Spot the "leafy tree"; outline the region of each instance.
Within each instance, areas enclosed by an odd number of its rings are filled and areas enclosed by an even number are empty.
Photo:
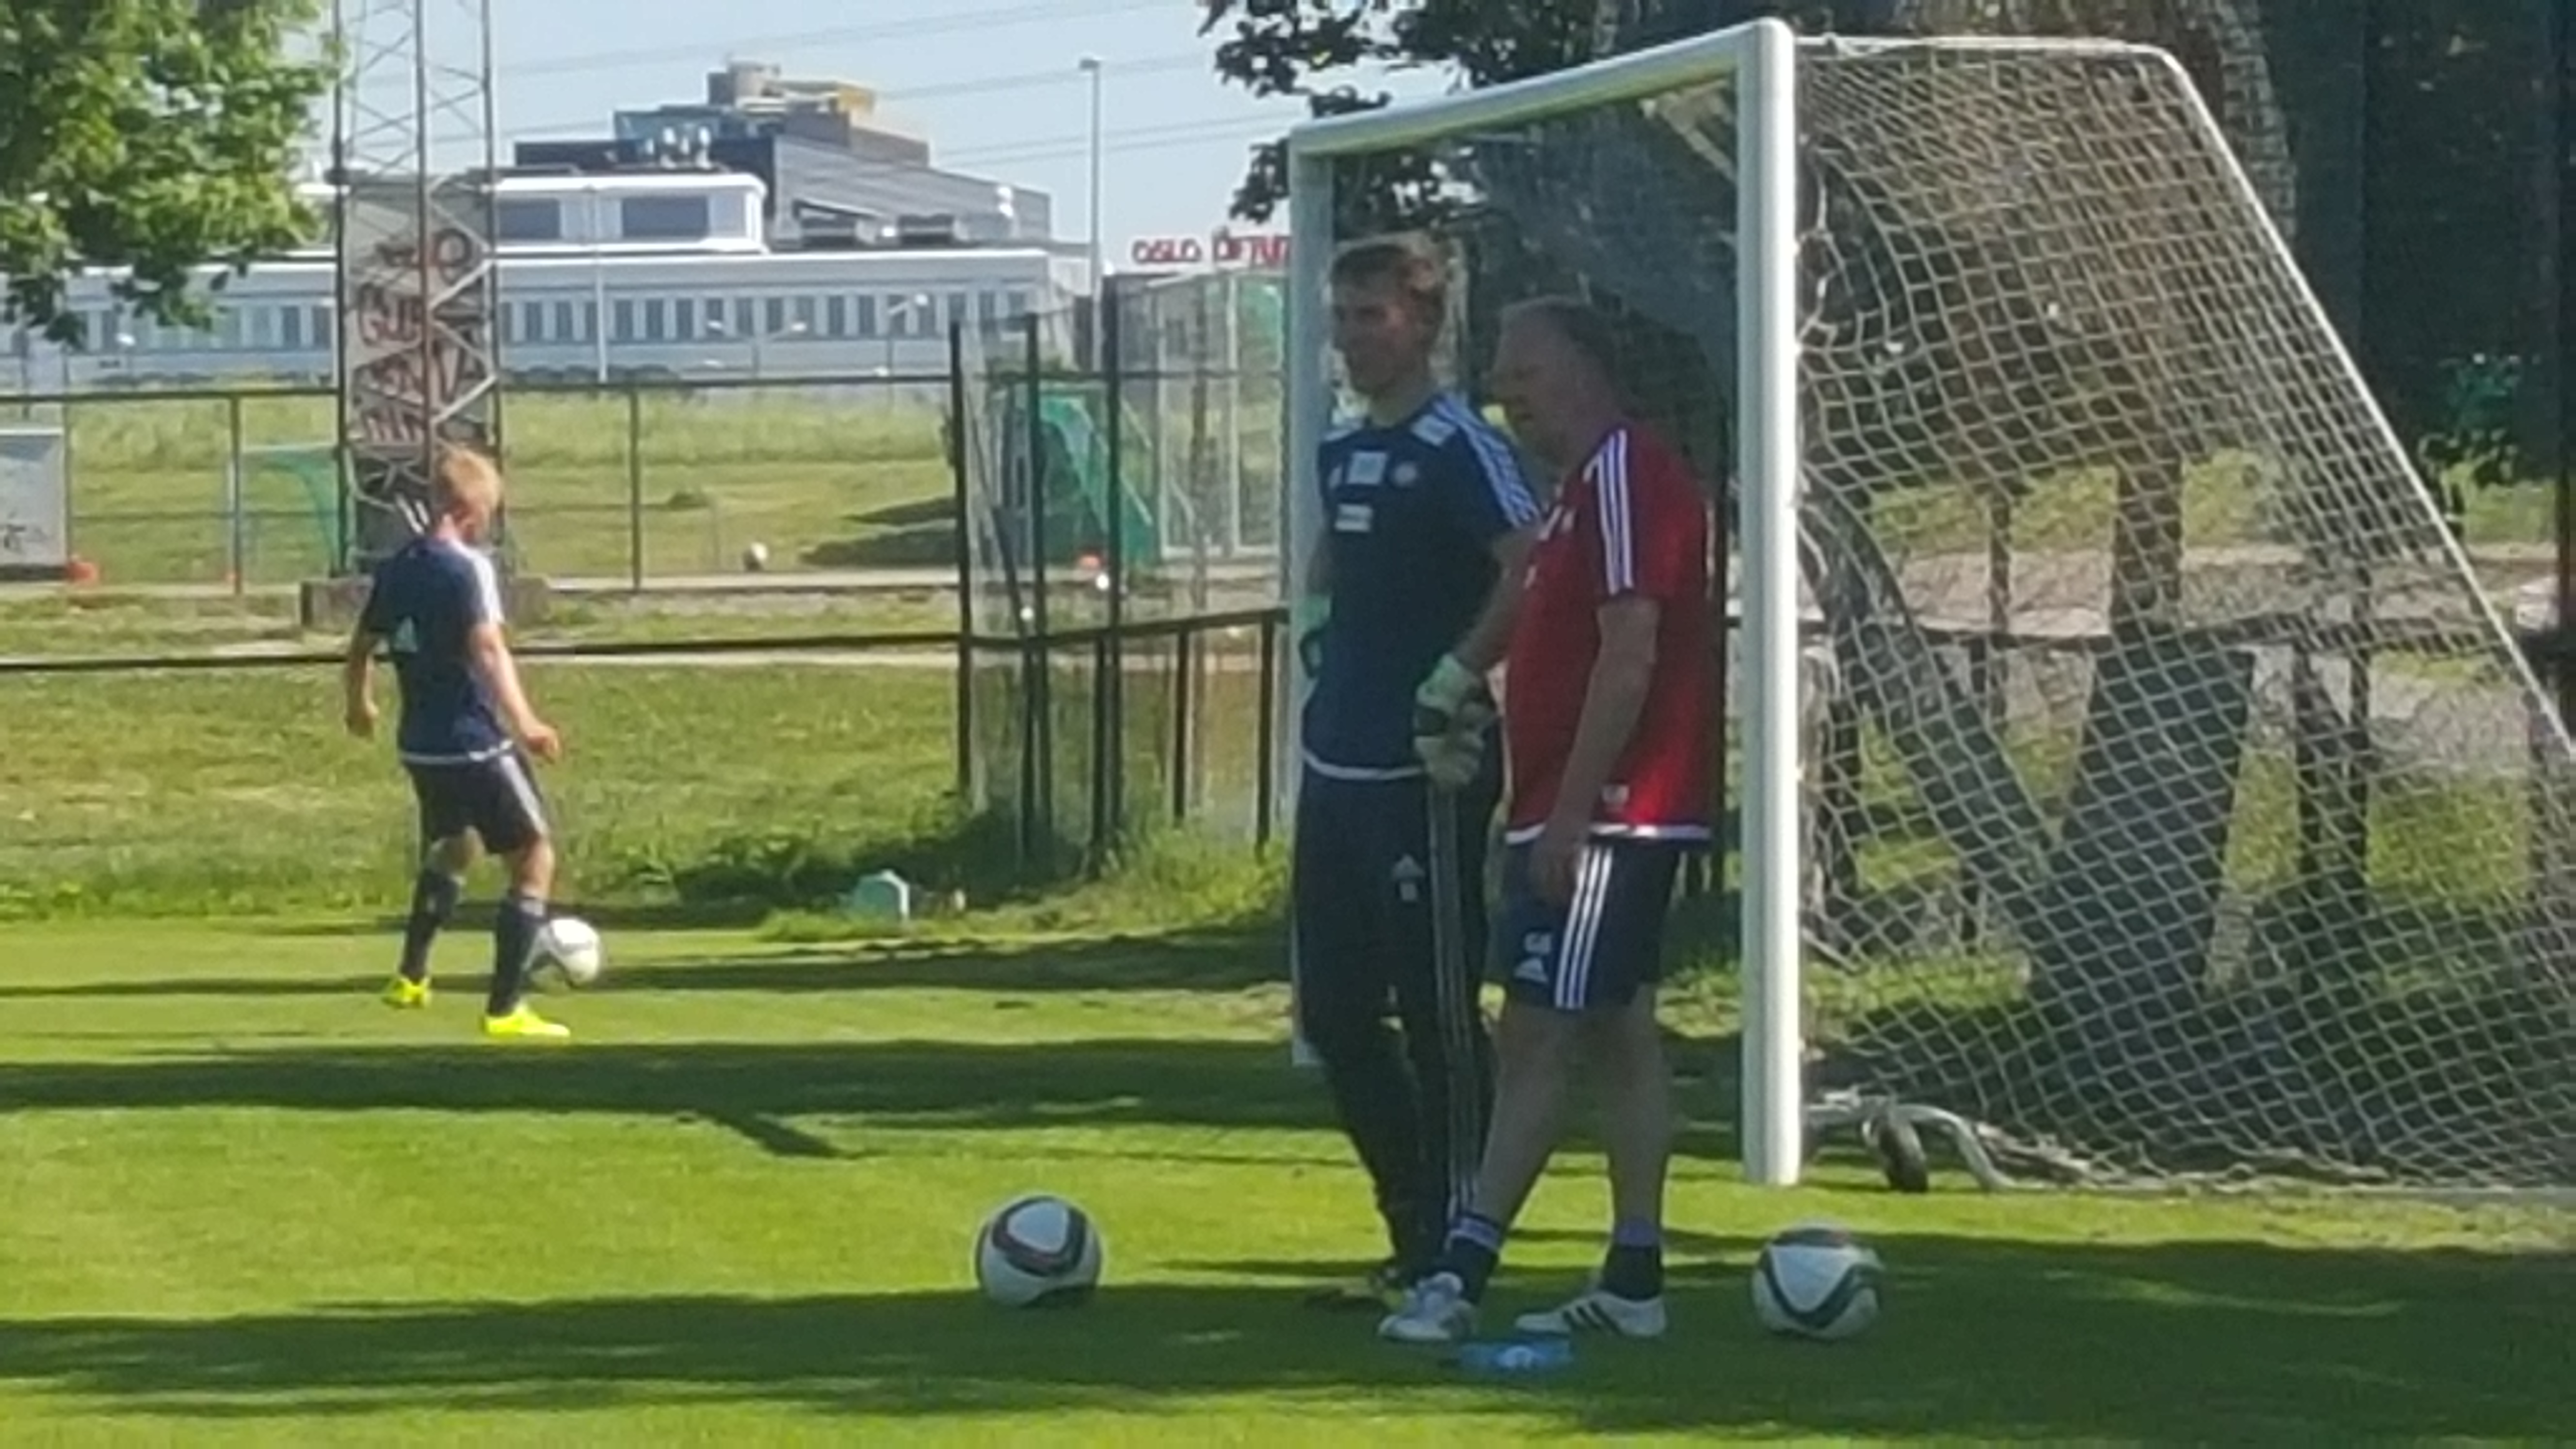
[[[2220,16],[2240,0],[1514,0],[1369,0],[1357,5],[1320,0],[1209,0],[1202,34],[1225,33],[1214,55],[1218,74],[1262,96],[1303,96],[1316,116],[1382,107],[1391,96],[1364,90],[1348,78],[1359,67],[1443,68],[1473,87],[1544,73],[1594,58],[1605,51],[1661,42],[1775,15],[1810,33],[2093,35],[2162,43],[2190,68],[2216,104],[2235,90],[2220,75]],[[1233,204],[1237,216],[1266,221],[1287,194],[1283,144],[1273,141],[1257,148]],[[1419,174],[1388,168],[1353,190],[1382,191],[1420,185]],[[2278,145],[2279,117],[2247,117],[2273,144],[2250,147],[2259,155]]]
[[[326,62],[290,58],[289,41],[318,17],[318,0],[0,0],[0,278],[0,318],[73,344],[84,340],[78,315],[65,310],[67,278],[83,266],[125,268],[115,293],[141,315],[176,324],[202,325],[208,313],[191,271],[211,261],[237,266],[308,239],[312,220],[294,195],[289,172],[312,109],[332,82]]]
[[[1591,57],[1596,0],[1415,0],[1370,0],[1354,6],[1316,0],[1210,0],[1201,33],[1227,32],[1214,55],[1219,76],[1264,96],[1302,96],[1319,117],[1386,105],[1389,93],[1364,91],[1344,77],[1360,66],[1450,68],[1471,85],[1487,85],[1549,72]],[[1235,215],[1254,222],[1268,219],[1287,194],[1284,142],[1258,146],[1234,202]],[[1354,205],[1420,202],[1429,179],[1417,161],[1389,157],[1364,184],[1350,187]],[[1349,230],[1375,229],[1353,217]]]

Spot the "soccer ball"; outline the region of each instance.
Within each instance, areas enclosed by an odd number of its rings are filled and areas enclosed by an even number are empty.
[[[1774,1235],[1758,1255],[1752,1278],[1752,1298],[1757,1317],[1768,1330],[1781,1335],[1824,1341],[1846,1340],[1867,1328],[1878,1317],[1881,1265],[1876,1253],[1842,1228],[1828,1224],[1804,1224]]]
[[[1026,1194],[1001,1206],[987,1217],[977,1233],[973,1261],[977,1284],[987,1299],[1004,1306],[1072,1305],[1086,1300],[1096,1286],[1103,1268],[1104,1244],[1089,1216],[1071,1202],[1049,1194]]]
[[[572,916],[555,916],[544,922],[537,939],[537,974],[548,981],[572,987],[586,986],[597,978],[604,964],[603,946],[598,932],[586,922]]]
[[[742,553],[742,567],[745,572],[755,573],[765,571],[769,561],[769,549],[764,542],[754,541],[746,546]]]

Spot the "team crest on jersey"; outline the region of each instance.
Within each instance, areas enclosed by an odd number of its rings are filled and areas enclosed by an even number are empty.
[[[1350,487],[1379,487],[1385,480],[1388,458],[1384,452],[1371,450],[1353,454],[1348,462],[1345,480]]]
[[[1443,444],[1456,435],[1458,430],[1456,424],[1436,412],[1424,412],[1412,425],[1410,431],[1423,442],[1436,447]]]

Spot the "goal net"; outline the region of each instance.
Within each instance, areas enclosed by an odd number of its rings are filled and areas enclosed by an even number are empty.
[[[1765,23],[1523,84],[1301,129],[1293,146],[1299,238],[1291,406],[1313,412],[1323,395],[1322,269],[1335,240],[1423,224],[1458,252],[1469,284],[1462,357],[1490,357],[1496,311],[1531,293],[1579,293],[1614,318],[1637,410],[1684,447],[1740,525],[1786,499],[1728,563],[1750,636],[1795,612],[1795,645],[1729,653],[1726,808],[1769,798],[1719,872],[1757,920],[1770,874],[1795,861],[1796,924],[1744,953],[1745,995],[1793,985],[1796,1013],[1747,1003],[1747,1053],[1802,1063],[1805,1101],[1840,1092],[1955,1112],[2021,1174],[2092,1183],[2208,1175],[2420,1186],[2562,1186],[2576,1180],[2576,793],[2569,740],[2186,75],[2161,51],[2116,44],[1977,40],[1788,43]],[[1747,1073],[1747,1137],[1800,1081]],[[1758,186],[1751,157],[1789,158],[1795,185]]]

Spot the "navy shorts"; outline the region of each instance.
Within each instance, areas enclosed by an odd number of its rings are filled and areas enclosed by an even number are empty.
[[[1488,778],[1452,795],[1435,795],[1422,780],[1350,781],[1307,773],[1298,798],[1292,881],[1292,948],[1300,1007],[1313,1037],[1318,1014],[1350,1021],[1381,1018],[1391,1008],[1416,1019],[1428,1019],[1428,1011],[1404,1011],[1409,1004],[1438,1002],[1450,1013],[1472,1013],[1486,958],[1487,921],[1483,907],[1488,838],[1499,797],[1499,778]]]
[[[1661,977],[1665,926],[1681,861],[1689,847],[1665,841],[1587,841],[1577,857],[1572,901],[1564,907],[1541,899],[1530,886],[1528,844],[1513,844],[1506,853],[1499,934],[1507,995],[1511,1000],[1567,1012],[1622,1008]]]
[[[447,841],[472,830],[490,852],[507,856],[550,835],[541,794],[523,757],[515,749],[480,761],[445,763],[406,762],[418,805],[423,844]]]

